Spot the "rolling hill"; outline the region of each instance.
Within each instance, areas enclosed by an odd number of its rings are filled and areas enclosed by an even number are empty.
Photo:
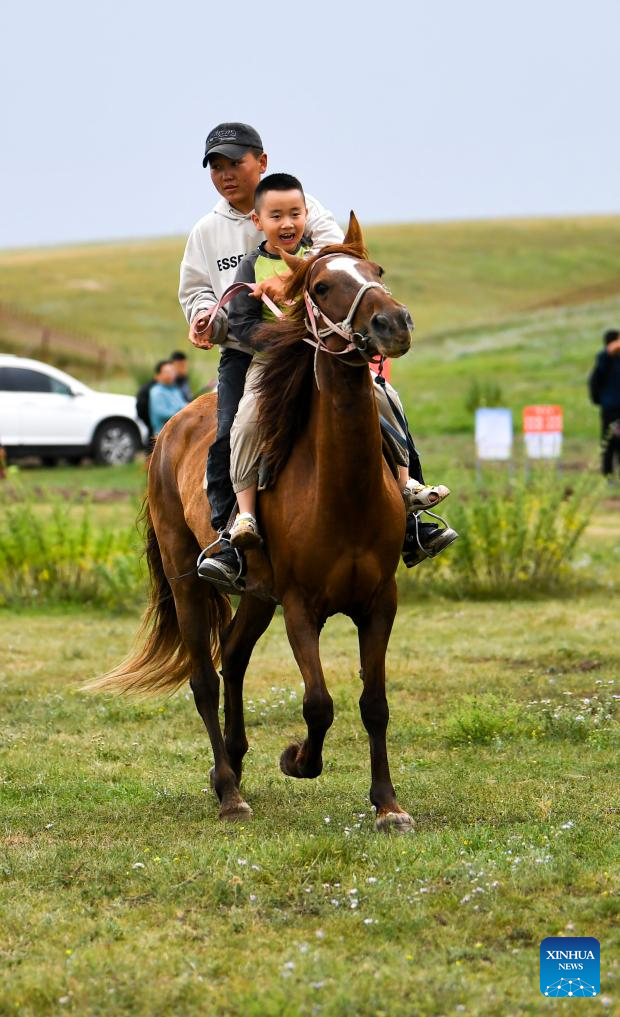
[[[557,401],[565,405],[567,434],[588,438],[596,433],[596,415],[588,406],[584,382],[604,329],[620,322],[620,216],[378,226],[365,230],[371,256],[383,264],[393,293],[409,305],[416,323],[415,350],[393,370],[418,435],[470,431],[471,413],[466,406],[472,385],[498,384],[503,403],[518,412],[524,403]],[[147,368],[155,359],[186,343],[186,327],[175,295],[184,238],[0,252],[0,350],[40,352],[87,377],[104,370],[99,382],[133,389],[136,370]],[[217,354],[192,352],[192,366],[204,380],[216,373]],[[53,330],[54,341],[41,345],[43,329]],[[111,351],[102,368],[102,349]]]

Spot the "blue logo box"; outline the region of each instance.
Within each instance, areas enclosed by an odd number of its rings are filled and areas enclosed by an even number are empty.
[[[540,943],[540,991],[545,997],[596,997],[600,991],[600,945],[598,940],[592,937],[548,937]]]

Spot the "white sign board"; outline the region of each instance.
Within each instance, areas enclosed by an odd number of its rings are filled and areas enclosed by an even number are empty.
[[[481,460],[510,460],[512,454],[513,434],[512,410],[503,408],[478,408],[475,415],[475,434],[477,458]]]

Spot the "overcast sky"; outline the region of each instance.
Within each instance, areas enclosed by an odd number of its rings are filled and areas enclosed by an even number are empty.
[[[3,4],[0,22],[3,43],[0,69],[1,145],[0,247],[57,243],[65,241],[185,233],[214,202],[214,192],[201,163],[206,132],[221,120],[241,120],[254,124],[261,132],[272,170],[291,171],[342,220],[353,206],[363,222],[620,211],[619,55],[620,0],[460,0],[392,2],[309,0],[305,3],[112,0],[96,5],[68,0]]]

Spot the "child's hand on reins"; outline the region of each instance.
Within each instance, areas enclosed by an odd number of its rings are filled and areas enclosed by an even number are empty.
[[[278,304],[284,303],[285,294],[287,286],[290,280],[291,272],[287,272],[280,275],[275,275],[266,279],[261,282],[256,284],[251,294],[255,298],[260,299],[263,293]]]

